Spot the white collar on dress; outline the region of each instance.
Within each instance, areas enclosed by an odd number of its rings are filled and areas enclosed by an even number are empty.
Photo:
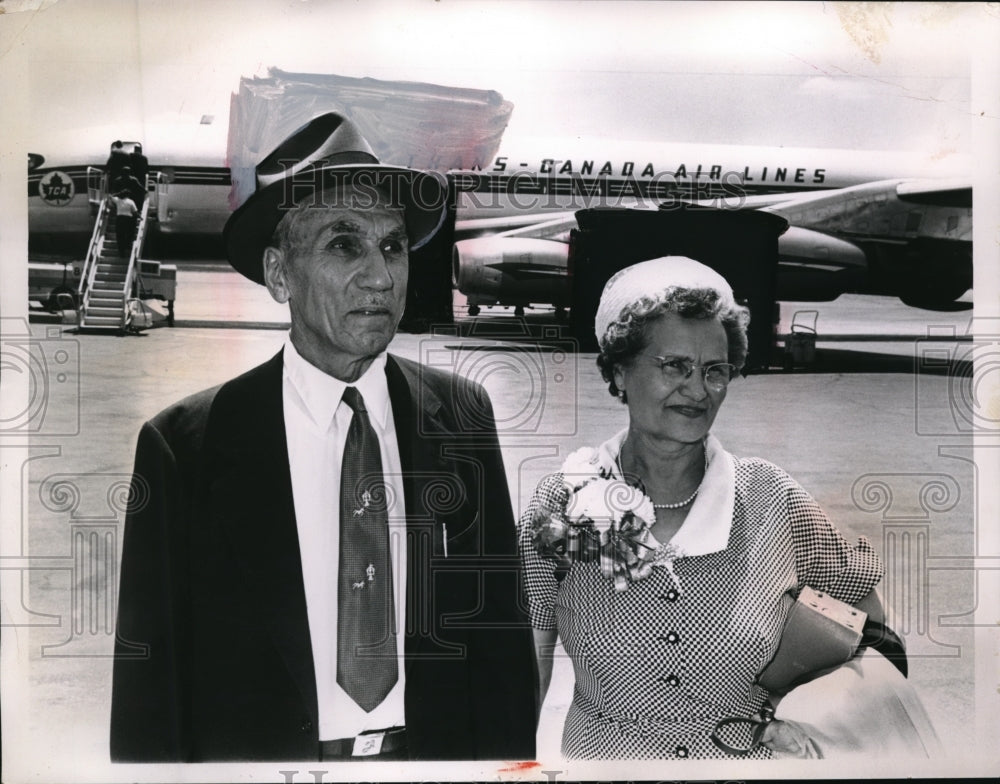
[[[299,354],[288,335],[285,341],[283,351],[284,373],[302,402],[305,409],[316,425],[324,429],[329,427],[340,403],[346,386],[355,386],[361,394],[367,410],[380,429],[386,428],[390,401],[385,370],[387,354],[383,352],[375,358],[362,376],[351,384],[332,377],[313,365]]]
[[[727,549],[735,505],[735,465],[732,455],[726,451],[712,434],[708,434],[705,442],[708,466],[701,488],[682,525],[669,542],[684,556],[705,555]],[[601,464],[613,466],[612,470],[617,474],[618,456],[628,432],[626,427],[598,447]]]

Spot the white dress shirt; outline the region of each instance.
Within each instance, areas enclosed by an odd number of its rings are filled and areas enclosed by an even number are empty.
[[[133,200],[129,197],[112,196],[111,199],[115,206],[117,216],[122,217],[133,217],[137,214],[138,210],[137,206]]]
[[[382,703],[367,714],[337,683],[337,595],[339,539],[340,472],[352,411],[341,399],[347,384],[323,372],[304,359],[287,338],[284,345],[283,411],[317,689],[321,741],[354,736],[365,730],[404,726],[404,649],[406,562],[406,523],[399,451],[385,373],[386,355],[382,353],[353,385],[361,393],[380,444],[381,461],[386,482],[397,638],[398,681]]]

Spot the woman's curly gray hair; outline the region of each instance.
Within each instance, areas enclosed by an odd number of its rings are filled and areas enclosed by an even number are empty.
[[[614,368],[627,365],[648,345],[647,327],[667,313],[674,313],[683,318],[700,319],[718,319],[726,331],[728,346],[728,361],[741,369],[745,363],[748,349],[747,329],[750,319],[748,308],[723,299],[717,290],[710,288],[695,288],[673,287],[657,297],[643,297],[622,309],[618,318],[609,324],[601,340],[597,363],[603,378],[608,383],[610,394],[627,402],[624,392],[617,387],[614,378]]]

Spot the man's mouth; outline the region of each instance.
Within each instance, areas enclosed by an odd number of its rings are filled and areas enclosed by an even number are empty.
[[[388,307],[378,306],[370,306],[368,307],[357,308],[351,311],[351,314],[369,317],[390,316],[392,312]]]

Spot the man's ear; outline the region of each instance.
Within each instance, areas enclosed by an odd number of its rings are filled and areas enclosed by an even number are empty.
[[[286,281],[285,264],[285,254],[281,249],[269,246],[265,248],[263,256],[263,270],[265,283],[273,299],[280,303],[287,303],[291,295]]]

